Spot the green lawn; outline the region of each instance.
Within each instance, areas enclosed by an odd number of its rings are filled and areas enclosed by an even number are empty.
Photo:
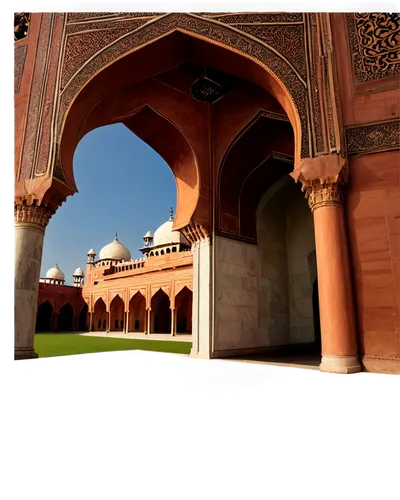
[[[34,342],[35,350],[38,354],[40,358],[58,356],[77,354],[140,349],[140,350],[174,353],[189,354],[191,347],[191,342],[152,340],[128,339],[109,338],[84,336],[78,334],[46,333],[36,333]]]

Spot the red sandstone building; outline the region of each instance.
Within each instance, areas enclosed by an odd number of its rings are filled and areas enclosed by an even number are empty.
[[[33,345],[43,238],[48,219],[76,190],[72,160],[79,139],[96,127],[121,122],[163,156],[176,178],[178,195],[174,231],[180,231],[191,247],[193,263],[192,356],[216,358],[314,343],[320,338],[321,371],[351,373],[364,369],[377,372],[400,372],[399,289],[399,127],[400,23],[397,14],[321,13],[187,13],[40,13],[17,16],[15,50],[15,213],[16,242],[15,293],[15,358],[35,357]],[[124,269],[128,262],[91,269],[92,282],[84,284],[89,293],[83,297],[92,316],[92,328],[102,327],[136,328],[153,321],[151,272],[142,274],[141,268]],[[150,256],[145,262],[149,267],[162,257]],[[143,304],[132,314],[134,296]],[[118,316],[110,314],[118,295]],[[164,290],[171,304],[177,293]],[[94,311],[101,295],[104,306]],[[175,256],[171,253],[163,258],[171,263]]]
[[[89,250],[85,277],[80,267],[73,274],[74,286],[65,286],[65,274],[57,266],[49,270],[39,284],[38,310],[36,324],[36,331],[67,331],[72,330],[98,332],[144,333],[191,334],[192,308],[193,261],[189,243],[181,233],[173,230],[172,210],[169,219],[155,231],[154,236],[149,232],[144,237],[145,246],[141,250],[146,257],[132,260],[130,251],[116,238],[100,251],[98,260],[94,249]]]

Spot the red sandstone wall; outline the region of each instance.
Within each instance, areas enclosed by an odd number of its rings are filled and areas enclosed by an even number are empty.
[[[398,151],[383,151],[391,146],[387,143],[390,130],[385,128],[373,128],[380,122],[388,122],[399,117],[400,103],[399,81],[397,77],[369,79],[364,82],[357,80],[351,58],[351,43],[345,14],[334,14],[333,19],[333,31],[338,72],[339,96],[344,125],[347,130],[350,180],[348,188],[346,209],[351,259],[353,266],[353,281],[360,348],[362,353],[372,359],[376,358],[391,359],[400,358],[399,294],[400,256],[399,252],[400,240],[400,159]],[[358,150],[350,143],[348,131],[363,125],[371,128],[359,127],[357,131]],[[399,125],[391,121],[393,128]]]

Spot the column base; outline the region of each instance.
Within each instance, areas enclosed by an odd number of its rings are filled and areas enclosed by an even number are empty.
[[[319,366],[320,371],[330,373],[339,373],[344,374],[357,373],[363,370],[362,369],[358,356],[346,356],[322,355],[321,363]]]
[[[33,359],[38,358],[38,354],[35,352],[33,348],[15,348],[14,355],[14,360],[31,359]]]
[[[200,359],[212,359],[210,353],[200,352],[195,351],[192,349],[191,348],[190,357]]]

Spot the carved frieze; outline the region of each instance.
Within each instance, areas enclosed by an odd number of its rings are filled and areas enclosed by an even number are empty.
[[[379,123],[365,125],[354,127],[348,127],[346,130],[347,152],[348,155],[359,154],[366,154],[381,151],[396,150],[400,149],[400,120],[393,120]]]
[[[397,14],[381,13],[346,13],[350,45],[351,55],[355,76],[357,83],[362,83],[389,77],[395,76],[400,74],[400,18]]]
[[[19,93],[26,57],[28,46],[26,45],[21,45],[14,48],[14,94]]]

